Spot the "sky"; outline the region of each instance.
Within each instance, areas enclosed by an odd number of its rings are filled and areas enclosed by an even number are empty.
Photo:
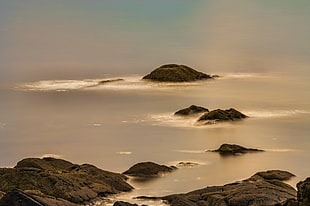
[[[211,73],[222,72],[251,72],[284,71],[292,72],[309,70],[310,37],[310,1],[306,0],[291,1],[287,0],[198,0],[192,1],[182,0],[30,0],[0,0],[0,81],[29,81],[45,79],[62,79],[93,78],[111,75],[144,74],[163,64],[170,63],[176,63],[185,64],[202,71]]]

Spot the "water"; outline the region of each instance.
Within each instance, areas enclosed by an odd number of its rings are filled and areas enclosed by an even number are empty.
[[[53,156],[77,163],[90,163],[109,171],[122,172],[137,162],[152,161],[173,166],[180,161],[190,161],[201,163],[198,167],[180,169],[175,172],[160,178],[145,182],[130,180],[136,191],[116,197],[125,200],[138,195],[162,195],[185,192],[210,185],[219,185],[246,178],[258,171],[269,169],[284,169],[297,175],[289,183],[293,185],[310,175],[310,168],[307,164],[310,157],[309,146],[310,124],[310,63],[309,59],[310,49],[309,36],[310,4],[308,0],[291,1],[287,0],[234,0],[202,0],[190,1],[184,0],[130,1],[112,0],[66,0],[42,1],[0,0],[0,166],[10,167],[23,158]],[[204,82],[159,84],[141,81],[142,75],[165,63],[182,63],[209,74],[219,74],[221,78]],[[204,126],[195,125],[196,118],[177,118],[172,113],[193,104],[203,106],[209,109],[227,109],[233,107],[251,117],[243,121]],[[266,150],[266,152],[227,157],[204,151],[217,148],[223,143],[232,143]],[[97,81],[120,78],[125,80],[101,85]]]
[[[2,102],[1,129],[1,166],[12,166],[19,160],[26,157],[56,156],[78,163],[91,163],[103,169],[119,172],[123,172],[135,163],[143,161],[153,161],[161,164],[174,165],[181,161],[191,161],[201,165],[190,168],[181,168],[175,172],[160,178],[144,182],[132,180],[129,182],[137,189],[131,193],[120,196],[125,200],[138,195],[164,195],[189,191],[210,185],[219,185],[246,178],[258,171],[273,169],[288,170],[298,176],[288,183],[294,185],[309,175],[310,167],[305,164],[310,157],[309,147],[310,121],[309,89],[308,77],[294,76],[278,73],[255,73],[239,74],[223,73],[219,79],[192,83],[151,83],[141,80],[141,76],[123,76],[124,81],[100,85],[95,83],[103,79],[73,80],[55,80],[20,83],[11,88],[1,90]],[[188,118],[174,117],[173,112],[192,104],[196,104],[212,109],[234,107],[251,117],[242,121],[203,126],[194,124],[198,117]],[[232,143],[254,148],[263,149],[267,152],[230,157],[222,157],[216,153],[205,152],[217,148],[223,143]]]

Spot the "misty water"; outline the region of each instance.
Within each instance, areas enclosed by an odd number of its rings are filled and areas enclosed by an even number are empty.
[[[0,4],[0,61],[0,145],[1,167],[12,167],[22,158],[51,156],[68,160],[75,163],[90,163],[108,171],[123,172],[137,162],[150,161],[173,166],[182,161],[197,162],[199,166],[179,169],[173,173],[147,181],[128,180],[136,189],[132,192],[116,197],[133,202],[132,197],[143,195],[158,196],[189,191],[211,185],[220,185],[247,178],[256,172],[271,169],[280,169],[292,172],[297,176],[287,183],[294,185],[310,175],[310,167],[307,163],[310,157],[310,102],[310,71],[309,14],[310,2],[305,0],[291,2],[287,0],[261,1],[217,1],[205,0],[189,1],[185,0],[131,1],[109,0],[87,2],[82,0],[52,1],[42,1],[30,0],[26,3],[19,0],[2,0]],[[219,79],[189,83],[153,83],[141,80],[143,76],[159,66],[168,63],[185,64],[205,73],[221,75]],[[195,124],[198,117],[186,118],[176,117],[172,113],[193,104],[206,107],[210,110],[235,108],[251,118],[240,121],[200,126]],[[207,151],[218,148],[222,143],[231,143],[264,150],[266,152],[224,157]],[[125,80],[98,86],[98,81],[120,78]],[[154,205],[161,203],[148,203]]]

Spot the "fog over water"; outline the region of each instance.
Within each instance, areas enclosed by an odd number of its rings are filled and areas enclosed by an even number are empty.
[[[293,1],[285,0],[215,0],[155,0],[52,0],[0,0],[0,167],[14,166],[16,162],[26,157],[56,156],[77,163],[89,163],[110,171],[123,172],[135,163],[143,161],[152,161],[172,166],[181,161],[196,161],[200,166],[180,169],[172,174],[147,182],[130,181],[137,190],[120,197],[126,199],[140,195],[164,195],[192,190],[211,185],[219,185],[246,178],[258,171],[269,169],[283,169],[294,173],[297,177],[290,181],[292,185],[310,175],[310,167],[306,164],[310,157],[309,147],[310,123],[310,40],[310,0]],[[205,73],[221,75],[220,79],[190,83],[153,83],[140,80],[143,76],[159,66],[168,63],[185,64]],[[239,122],[202,126],[195,125],[197,117],[183,119],[172,114],[176,111],[194,104],[211,109],[222,109],[235,108],[251,117]],[[266,150],[266,152],[227,157],[204,151],[218,148],[223,143],[232,143]],[[123,78],[125,80],[98,86],[100,80]]]

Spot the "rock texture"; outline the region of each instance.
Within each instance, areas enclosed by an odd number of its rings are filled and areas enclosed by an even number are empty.
[[[164,165],[160,165],[152,162],[142,162],[136,164],[123,173],[123,174],[136,177],[152,177],[160,175],[164,173],[168,173],[173,171],[177,168],[175,167],[169,167]]]
[[[178,168],[191,167],[199,166],[199,163],[193,162],[181,162],[177,163],[176,167]]]
[[[159,198],[166,201],[172,206],[271,206],[296,197],[296,190],[292,187],[282,181],[283,177],[294,176],[286,171],[272,170],[274,171],[261,172],[254,175],[248,179],[242,181],[229,184],[222,186],[212,186],[197,190],[184,194],[177,194]]]
[[[211,79],[213,78],[209,75],[201,72],[199,72],[187,66],[183,65],[172,64],[168,64],[160,67],[156,69],[149,74],[143,77],[143,79],[144,79],[161,82],[190,82],[200,80]]]
[[[133,204],[126,202],[122,201],[118,201],[114,203],[113,206],[139,206],[137,204]]]
[[[175,115],[178,115],[185,116],[197,114],[205,112],[209,112],[209,110],[203,107],[198,106],[194,105],[192,105],[189,107],[184,109],[178,110],[180,111],[175,112]]]
[[[126,181],[126,176],[116,173],[105,171],[89,164],[77,165],[64,160],[52,158],[45,158],[41,159],[37,158],[29,158],[18,162],[15,168],[0,168],[0,191],[9,192],[16,188],[23,191],[28,190],[37,191],[42,197],[47,196],[64,199],[72,203],[84,203],[98,197],[101,197],[122,192],[127,192],[133,189]]]
[[[309,176],[306,180],[302,181],[297,184],[298,193],[297,194],[297,199],[299,203],[299,206],[309,206],[310,204],[310,178]]]
[[[247,116],[233,108],[229,108],[231,109],[223,110],[219,109],[211,111],[207,113],[206,113],[199,118],[198,121],[199,122],[205,121],[207,124],[210,123],[215,123],[221,121],[231,121],[240,120],[246,118],[247,118]]]
[[[220,154],[227,155],[231,154],[233,155],[238,154],[242,154],[252,152],[262,152],[263,150],[256,149],[250,148],[246,148],[242,146],[233,144],[222,144],[219,148],[215,150],[210,150],[213,152],[219,152]]]

